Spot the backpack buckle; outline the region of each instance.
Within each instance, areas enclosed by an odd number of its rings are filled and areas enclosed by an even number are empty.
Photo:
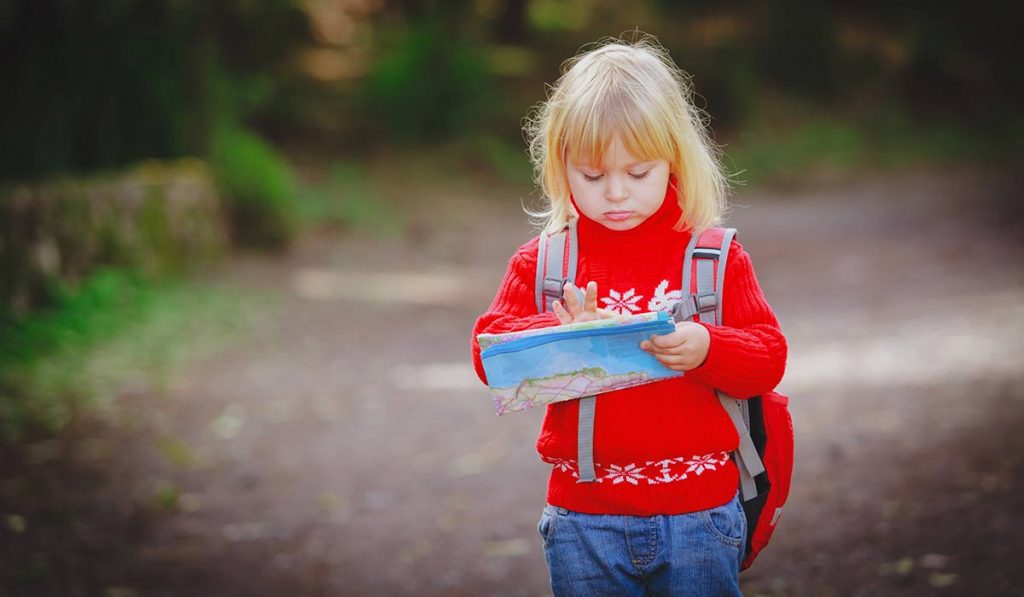
[[[563,289],[566,283],[571,282],[566,278],[556,278],[546,277],[543,282],[543,287],[542,291],[545,296],[555,299],[560,299],[563,294]]]
[[[716,293],[712,292],[711,293],[691,294],[686,297],[674,305],[671,311],[674,321],[679,322],[691,319],[698,314],[717,310],[718,302],[718,298]]]
[[[565,284],[569,283],[575,291],[580,304],[583,304],[585,296],[584,290],[579,288],[568,278],[554,278],[548,277],[544,279],[542,286],[542,292],[545,298],[545,310],[550,309],[551,303],[555,300],[563,301],[563,291]]]

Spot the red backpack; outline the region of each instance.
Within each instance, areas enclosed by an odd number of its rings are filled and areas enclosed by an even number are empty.
[[[793,466],[794,434],[787,396],[774,392],[745,399],[735,399],[718,391],[721,404],[732,420],[740,438],[739,448],[731,455],[740,472],[740,487],[747,524],[746,548],[741,570],[749,568],[760,552],[769,542],[789,494]],[[681,288],[689,292],[671,311],[676,322],[695,318],[702,322],[722,325],[722,294],[729,249],[737,230],[730,228],[709,228],[693,235],[685,253]],[[552,301],[561,299],[563,286],[568,281],[575,285],[578,250],[575,221],[571,221],[560,233],[540,236],[535,287],[536,302],[539,313],[551,309]],[[578,441],[579,482],[594,481],[596,477],[593,465],[593,430],[596,396],[580,398]]]

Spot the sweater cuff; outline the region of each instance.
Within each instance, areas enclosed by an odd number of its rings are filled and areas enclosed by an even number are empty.
[[[721,359],[716,348],[720,348],[721,343],[719,331],[720,327],[707,323],[698,321],[697,323],[709,331],[709,348],[704,360],[699,366],[687,373],[693,377],[697,377],[704,381],[709,377],[714,378],[716,373],[721,367],[720,363]]]

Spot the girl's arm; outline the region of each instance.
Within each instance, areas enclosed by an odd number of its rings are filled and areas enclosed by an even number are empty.
[[[767,303],[758,282],[749,256],[738,242],[733,241],[729,254],[723,293],[723,326],[702,324],[710,334],[710,344],[707,356],[703,363],[686,374],[690,378],[707,384],[737,398],[745,398],[762,394],[774,389],[783,378],[788,350],[787,343],[776,317]]]
[[[479,378],[486,384],[486,378],[480,355],[480,347],[476,336],[481,333],[501,333],[559,325],[561,322],[554,312],[537,313],[534,290],[536,271],[536,262],[538,239],[534,238],[516,252],[510,260],[506,273],[494,299],[486,312],[478,318],[472,332],[471,342],[473,363]]]

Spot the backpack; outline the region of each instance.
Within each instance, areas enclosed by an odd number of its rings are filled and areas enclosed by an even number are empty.
[[[740,439],[739,446],[731,455],[740,473],[740,490],[747,523],[744,559],[740,570],[747,570],[770,540],[789,494],[793,466],[794,434],[787,396],[773,391],[746,399],[735,399],[718,390],[719,401],[732,420]],[[737,230],[730,228],[710,228],[693,234],[685,252],[681,287],[689,292],[671,310],[676,322],[696,318],[702,322],[722,325],[722,295],[729,248]],[[582,298],[583,292],[575,284],[578,255],[576,224],[574,219],[558,233],[541,235],[538,250],[535,295],[538,312],[550,311],[553,300],[560,300],[565,283],[570,282]],[[593,462],[593,432],[596,396],[580,398],[577,455],[580,482],[592,482],[596,480]]]

